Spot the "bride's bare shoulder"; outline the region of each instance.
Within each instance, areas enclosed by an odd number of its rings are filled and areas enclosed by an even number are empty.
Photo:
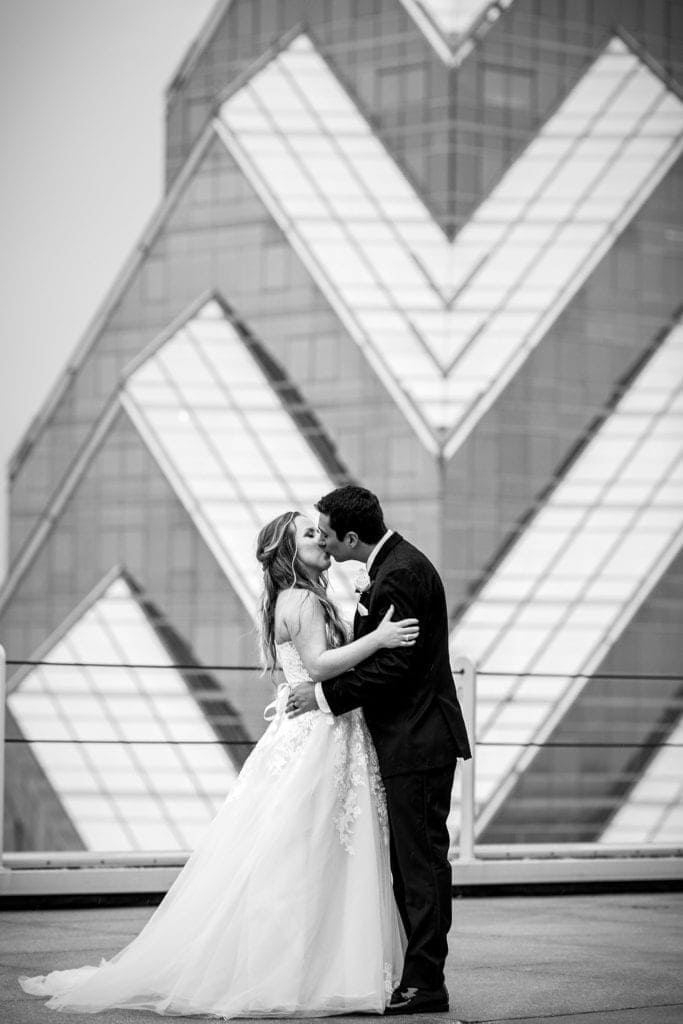
[[[291,588],[279,594],[276,602],[275,615],[276,626],[281,628],[291,636],[298,632],[302,627],[311,626],[319,620],[324,622],[324,612],[317,597],[312,591],[302,588]]]
[[[300,611],[305,609],[314,615],[319,608],[322,614],[319,601],[314,593],[307,589],[294,587],[280,592],[277,597],[276,604],[276,612],[285,615],[293,611]]]

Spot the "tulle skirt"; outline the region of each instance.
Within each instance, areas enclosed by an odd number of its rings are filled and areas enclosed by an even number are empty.
[[[169,1015],[199,1015],[223,1017],[314,1016],[366,1011],[382,1013],[389,993],[400,979],[405,939],[392,893],[386,808],[374,750],[360,710],[337,718],[315,711],[291,720],[284,715],[287,687],[279,689],[274,719],[246,762],[233,789],[179,875],[141,932],[110,960],[18,980],[25,992],[50,998],[45,1005],[58,1011],[95,1012],[111,1007],[146,1010]]]

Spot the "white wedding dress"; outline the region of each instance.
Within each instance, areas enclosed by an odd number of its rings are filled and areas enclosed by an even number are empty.
[[[290,684],[309,679],[292,642],[278,645],[278,655],[287,682],[279,685],[268,728],[245,763],[234,787],[165,897],[138,936],[108,961],[18,980],[25,992],[50,997],[47,1007],[70,1012],[93,1012],[115,1007],[175,1015],[198,1014],[217,1017],[314,1016],[367,1011],[381,1013],[392,990],[400,980],[405,940],[392,893],[386,806],[374,748],[360,710],[338,717],[315,711],[290,719],[284,713]]]

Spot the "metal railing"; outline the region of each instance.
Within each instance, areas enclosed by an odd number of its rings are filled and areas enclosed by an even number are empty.
[[[486,742],[475,742],[477,669],[471,660],[460,656],[452,662],[456,686],[472,747],[472,759],[461,763],[459,770],[460,802],[460,825],[456,858],[453,865],[454,883],[469,884],[636,880],[645,877],[662,881],[683,880],[683,848],[676,846],[631,844],[606,846],[596,843],[534,843],[484,844],[476,842],[476,812],[475,789],[477,747],[486,746]],[[0,645],[0,894],[83,892],[163,891],[170,885],[187,858],[188,852],[94,851],[4,851],[5,749],[10,742],[35,743],[41,740],[6,737],[6,655]],[[211,740],[81,740],[69,739],[44,739],[52,743],[124,743],[246,745],[247,741],[219,739]],[[108,668],[163,668],[202,673],[222,670],[259,671],[252,665],[237,666],[177,665],[149,666],[100,663]],[[588,743],[549,743],[545,746],[646,746],[592,740]],[[42,662],[34,664],[83,667],[82,663]],[[205,697],[220,699],[223,691],[206,692]],[[673,676],[665,678],[673,682],[683,681]],[[31,666],[34,662],[9,662]],[[505,746],[503,740],[490,745]]]

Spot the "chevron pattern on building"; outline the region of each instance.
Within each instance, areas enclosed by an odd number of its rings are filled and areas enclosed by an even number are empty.
[[[217,744],[217,737],[124,578],[107,581],[62,635],[42,653],[45,664],[31,669],[8,697],[8,705],[87,848],[115,850],[191,849],[225,799],[238,772],[232,758]],[[118,669],[105,664],[129,663],[131,667]]]
[[[291,507],[315,516],[312,500],[335,487],[335,479],[311,450],[311,445],[290,416],[265,373],[216,302],[211,300],[128,378],[121,400],[236,590],[250,614],[255,614],[261,583],[259,566],[255,559],[255,537],[262,525]],[[350,619],[355,605],[352,577],[358,566],[351,562],[329,568],[332,592]]]
[[[483,829],[571,702],[575,700],[621,631],[683,545],[683,328],[678,322],[585,447],[455,627],[452,639],[453,654],[468,654],[479,666],[477,738],[483,743],[478,756],[477,784]]]
[[[223,104],[218,130],[236,160],[405,414],[429,449],[451,455],[592,270],[615,236],[656,186],[683,148],[683,103],[618,37],[613,39],[453,241],[449,242],[308,38],[298,38]]]

